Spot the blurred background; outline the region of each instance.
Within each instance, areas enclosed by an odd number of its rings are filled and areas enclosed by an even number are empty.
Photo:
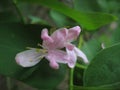
[[[98,31],[91,31],[90,33],[88,29],[83,27],[82,29],[87,29],[81,32],[84,33],[84,38],[86,41],[86,43],[84,43],[84,47],[82,47],[82,50],[86,53],[90,60],[91,59],[94,57],[89,55],[90,52],[86,51],[86,47],[87,49],[89,48],[90,50],[94,48],[95,47],[90,47],[87,45],[95,44],[100,47],[100,46],[97,44],[103,42],[105,46],[106,47],[107,47],[111,45],[120,41],[120,37],[119,33],[120,33],[119,27],[120,21],[119,22],[120,12],[120,0],[92,0],[94,1],[88,0],[57,0],[59,1],[66,5],[68,7],[72,8],[77,11],[89,13],[93,13],[95,12],[99,13],[99,12],[111,14],[116,16],[117,18],[118,16],[118,20],[105,25],[96,29]],[[50,26],[54,28],[62,27],[66,27],[78,25],[78,23],[74,20],[67,16],[59,12],[48,8],[37,4],[35,4],[29,3],[31,4],[25,3],[18,3],[14,0],[15,1],[9,0],[4,0],[0,1],[0,23],[4,23],[14,21],[16,22],[20,20],[26,24],[41,24]],[[38,90],[38,89],[31,87],[21,82],[8,77],[6,77],[2,75],[0,75],[0,90]],[[69,87],[67,86],[68,78],[68,77],[67,74],[63,82],[58,86],[58,90],[65,90]],[[82,77],[77,73],[74,77],[75,79],[74,84],[82,83],[83,82],[79,82],[78,77]],[[21,15],[24,18],[20,19]],[[88,42],[90,39],[92,39],[92,41]],[[98,38],[97,40],[94,38]],[[14,17],[14,19],[11,18]],[[43,90],[42,88],[41,90]],[[99,39],[99,42],[98,41]]]

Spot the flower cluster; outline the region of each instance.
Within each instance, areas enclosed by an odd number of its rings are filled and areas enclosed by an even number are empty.
[[[86,63],[88,63],[88,60],[85,54],[79,49],[74,45],[71,42],[75,40],[79,35],[81,30],[79,26],[75,26],[75,27],[67,29],[68,28],[61,28],[57,30],[50,36],[48,34],[48,30],[46,28],[42,30],[41,35],[41,37],[43,41],[42,45],[43,49],[32,48],[29,50],[24,51],[17,54],[15,58],[17,63],[22,66],[25,67],[30,67],[35,65],[40,62],[40,61],[44,56],[49,62],[49,64],[52,68],[57,69],[59,68],[59,64],[57,63],[62,63],[67,64],[70,68],[74,68],[76,63],[77,57],[77,56],[81,58],[82,58],[82,60]],[[67,50],[62,50],[64,48]]]

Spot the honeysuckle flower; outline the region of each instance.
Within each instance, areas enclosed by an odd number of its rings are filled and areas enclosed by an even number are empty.
[[[43,41],[42,45],[43,49],[40,49],[32,48],[29,50],[27,50],[17,54],[15,58],[17,63],[22,66],[25,67],[30,67],[35,65],[40,62],[40,61],[44,56],[49,62],[49,64],[52,68],[57,69],[59,68],[59,64],[57,63],[61,63],[68,64],[69,67],[72,68],[74,67],[77,59],[77,56],[81,57],[86,64],[88,62],[87,58],[83,52],[81,51],[71,43],[73,41],[78,37],[81,30],[79,26],[75,26],[77,27],[69,28],[71,29],[63,28],[59,29],[54,32],[53,33],[50,37],[48,34],[48,30],[46,28],[42,30],[41,35],[41,39],[42,37]],[[66,48],[66,51],[61,50],[62,48]]]

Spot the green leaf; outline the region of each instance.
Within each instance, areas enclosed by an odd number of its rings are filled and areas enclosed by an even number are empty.
[[[41,31],[41,29],[45,27],[47,28],[47,26],[35,25],[27,25],[11,23],[12,24],[0,24],[0,59],[0,74],[14,78],[18,79],[19,80],[24,82],[25,83],[37,88],[42,89],[48,89],[50,90],[54,88],[62,81],[64,77],[66,72],[66,68],[64,66],[60,66],[60,69],[58,70],[51,69],[47,60],[45,59],[43,59],[40,63],[33,67],[28,68],[24,68],[18,65],[15,60],[15,55],[20,52],[24,50],[25,50],[26,47],[37,47],[37,44],[40,43],[41,43],[40,35]]]
[[[101,27],[102,26],[107,24],[117,19],[116,18],[116,17],[109,14],[101,13],[86,13],[80,12],[68,7],[56,0],[16,0],[22,2],[34,3],[42,5],[55,10],[58,11],[58,12],[63,14],[71,18],[77,22],[86,29],[89,30],[94,30]]]
[[[119,85],[120,87],[120,82],[116,83],[107,85],[105,85],[98,87],[88,87],[78,86],[74,85],[73,88],[73,90],[119,90],[120,89]]]
[[[95,56],[95,57],[91,62],[87,69],[86,70],[84,74],[84,86],[101,86],[105,85],[114,84],[120,81],[120,76],[119,78],[120,74],[120,43],[118,44],[117,44],[111,47],[107,48],[103,50]]]
[[[74,85],[73,88],[73,90],[111,90],[111,89],[99,87],[88,87],[78,86]]]
[[[5,12],[0,12],[0,23],[4,23],[13,22],[19,22],[21,20],[19,19],[18,19],[16,15],[12,12],[8,11],[3,11]]]
[[[119,90],[120,88],[120,82],[116,82],[118,83],[111,84],[100,86],[100,88],[105,88],[103,89],[109,88],[111,90]]]
[[[81,49],[86,55],[88,59],[88,60],[92,60],[94,57],[94,55],[95,57],[97,53],[102,49],[101,44],[97,39],[93,39],[89,40],[89,41],[84,43],[82,48]]]
[[[51,16],[57,26],[59,27],[72,26],[74,25],[75,27],[75,23],[76,24],[78,23],[72,22],[74,21],[64,15],[54,10],[51,10],[50,13]]]
[[[93,11],[91,12],[96,11],[98,11],[96,12],[100,11],[100,7],[97,1],[98,0],[94,0],[94,2],[92,2],[89,0],[73,0],[74,6],[76,10],[82,11],[85,12],[83,11],[88,12]]]
[[[40,24],[49,25],[48,22],[38,17],[32,16],[30,15],[29,17],[31,21],[31,24],[40,23]]]
[[[120,24],[119,24],[117,29],[114,30],[111,40],[113,44],[116,43],[120,42],[120,25],[119,27]]]
[[[119,8],[120,4],[120,1],[118,0],[97,0],[99,4],[100,8],[101,6],[102,11],[106,12],[110,12],[115,14],[119,13],[120,6]]]

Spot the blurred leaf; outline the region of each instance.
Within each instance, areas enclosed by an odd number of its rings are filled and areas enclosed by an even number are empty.
[[[81,49],[86,55],[88,59],[88,60],[92,60],[94,57],[94,55],[95,57],[97,53],[102,49],[101,44],[97,39],[93,39],[89,40],[89,41],[84,43],[83,47]]]
[[[3,11],[5,12],[0,12],[0,23],[15,22],[19,22],[21,20],[19,19],[18,19],[16,15],[13,13],[9,11]]]
[[[100,86],[102,88],[106,88],[104,89],[109,88],[111,90],[119,90],[120,88],[120,82],[116,82],[118,83],[111,84]]]
[[[105,48],[111,46],[112,45],[111,42],[112,44],[111,35],[107,36],[109,35],[103,34],[97,39],[102,43],[100,44],[103,44]]]
[[[76,67],[74,69],[74,76],[73,74],[74,78],[73,80],[75,81],[73,81],[75,86],[76,85],[82,86],[83,84],[83,75],[84,69],[83,69]]]
[[[57,26],[60,27],[71,26],[72,24],[72,26],[76,24],[76,23],[71,20],[71,19],[60,13],[54,10],[51,10],[50,13],[51,16]]]
[[[114,32],[112,36],[112,40],[111,40],[113,44],[120,42],[120,26],[118,24],[118,28],[114,30]]]
[[[74,89],[72,90],[119,90],[120,89],[119,84],[120,86],[120,82],[118,82],[118,83],[106,85],[98,87],[86,87],[78,86],[74,85],[73,87]]]
[[[29,16],[30,19],[32,24],[38,23],[42,24],[49,25],[47,22],[47,21],[41,19],[41,18],[33,16]]]
[[[97,0],[94,0],[94,2],[92,2],[89,0],[73,0],[74,6],[75,9],[81,11],[85,12],[83,11],[88,12],[92,12],[90,11],[94,12],[92,11],[98,11],[96,12],[100,11],[100,8],[98,3]]]
[[[119,8],[120,4],[120,1],[118,0],[97,0],[100,7],[101,7],[102,11],[106,12],[115,13],[113,14],[119,13],[120,7]]]
[[[87,69],[86,70],[84,74],[84,85],[87,86],[100,86],[112,84],[118,83],[120,80],[120,76],[119,78],[120,74],[120,43],[118,44],[117,44],[111,47],[104,49],[99,53],[95,56],[95,57],[91,62]]]
[[[117,19],[116,18],[116,17],[109,14],[101,13],[84,13],[80,12],[68,7],[56,0],[16,0],[22,2],[34,3],[42,5],[55,10],[59,12],[60,13],[62,13],[67,16],[71,18],[76,21],[86,29],[89,30],[94,30],[101,27],[102,26],[107,24]]]
[[[64,77],[66,70],[64,66],[60,66],[60,68],[59,70],[55,70],[51,69],[47,60],[45,59],[43,59],[40,63],[33,67],[29,68],[23,68],[16,63],[15,60],[15,55],[20,52],[24,50],[25,50],[26,47],[36,47],[37,45],[37,43],[41,43],[40,35],[41,31],[41,29],[45,27],[47,28],[46,26],[34,25],[27,25],[11,23],[12,24],[0,24],[0,74],[14,78],[15,78],[24,82],[34,87],[41,89],[48,89],[50,90],[54,88],[61,82]]]
[[[13,22],[20,22],[21,20],[20,12],[19,12],[17,7],[15,3],[14,4],[13,0],[2,0],[0,3],[0,23],[4,23]]]
[[[0,11],[11,9],[8,7],[10,7],[12,3],[11,4],[11,0],[1,0],[0,3]]]
[[[98,3],[102,10],[106,12],[109,12],[109,4],[108,3],[110,0],[109,1],[105,0],[97,0]]]
[[[74,89],[72,90],[112,90],[110,89],[99,87],[86,87],[78,86],[74,85],[73,87]]]

